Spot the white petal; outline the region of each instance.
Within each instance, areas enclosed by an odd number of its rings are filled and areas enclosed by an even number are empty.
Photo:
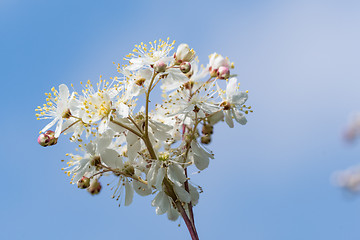
[[[248,98],[248,94],[245,92],[238,92],[234,94],[233,94],[230,99],[230,102],[237,105],[242,105],[246,102]]]
[[[156,189],[160,190],[158,191],[162,190],[162,184],[165,174],[165,169],[163,168],[159,168],[156,179],[156,181],[155,185]]]
[[[133,188],[129,183],[127,180],[125,183],[125,195],[126,193],[125,200],[125,206],[127,206],[131,204],[133,200],[134,193],[134,189]]]
[[[95,152],[96,147],[94,143],[91,142],[86,145],[86,149],[89,154],[93,156],[95,156],[96,153]]]
[[[171,207],[170,208],[167,212],[167,215],[168,219],[172,221],[176,221],[178,219],[179,215],[178,211],[175,209]]]
[[[121,157],[118,152],[112,149],[104,149],[100,154],[101,160],[109,167],[114,169],[119,168],[120,170],[123,166],[122,158]]]
[[[62,128],[63,120],[64,119],[60,118],[57,124],[54,137],[57,138],[60,136]]]
[[[211,115],[211,117],[209,117],[208,116],[209,124],[213,125],[222,120],[223,120],[224,116],[224,115],[223,111],[218,111]]]
[[[199,170],[203,170],[207,168],[209,164],[209,158],[203,157],[201,157],[195,154],[193,154],[193,158],[195,165]]]
[[[43,132],[44,132],[53,126],[56,122],[57,120],[58,122],[59,118],[55,118],[40,131]]]
[[[60,99],[68,99],[70,95],[68,87],[64,84],[60,84],[62,85],[59,85],[59,95]]]
[[[146,185],[140,182],[135,180],[134,182],[133,180],[133,185],[135,192],[139,194],[141,196],[146,196],[152,193],[152,192],[151,188],[150,188]]]
[[[235,78],[231,78],[228,83],[226,89],[226,95],[228,98],[232,96],[236,91],[236,90],[237,79]]]
[[[247,123],[247,120],[245,116],[240,112],[236,110],[233,110],[233,113],[236,121],[241,124],[244,125]]]
[[[188,186],[189,186],[189,190],[191,197],[191,201],[194,206],[198,203],[199,195],[199,193],[196,188],[189,183]]]
[[[225,116],[225,121],[231,129],[232,127],[233,129],[234,125],[231,114],[229,110],[225,110],[224,112]]]
[[[189,202],[191,201],[191,197],[189,193],[187,192],[183,186],[180,186],[174,185],[174,190],[176,194],[182,202],[190,203]]]
[[[192,149],[194,153],[200,156],[207,157],[213,159],[214,159],[214,158],[213,154],[212,154],[208,152],[200,146],[198,142],[194,141],[192,141],[191,146]]]
[[[181,186],[186,180],[186,178],[184,170],[180,165],[174,163],[168,166],[167,175],[168,177],[171,181],[179,186]]]

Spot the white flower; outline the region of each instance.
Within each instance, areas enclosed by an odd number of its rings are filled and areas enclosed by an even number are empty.
[[[238,91],[239,88],[237,84],[237,79],[235,78],[231,78],[227,83],[226,91],[224,94],[224,91],[220,89],[218,85],[217,84],[219,94],[223,100],[223,101],[220,105],[222,108],[225,118],[226,123],[228,124],[230,128],[234,128],[233,120],[231,119],[235,118],[235,120],[239,123],[243,125],[246,124],[247,120],[242,112],[248,113],[248,109],[251,107],[247,107],[243,105],[246,101],[248,99],[248,95],[246,92],[242,92]],[[246,110],[243,109],[245,108]]]
[[[180,63],[183,62],[190,62],[194,59],[195,55],[195,51],[188,46],[188,44],[183,43],[178,46],[178,47],[175,55],[174,55],[176,62]]]
[[[225,58],[219,54],[215,53],[214,53],[209,56],[209,70],[216,70],[220,68],[221,67],[225,67],[230,68],[231,66],[231,64],[228,58]]]
[[[64,84],[59,85],[59,91],[55,90],[55,88],[52,88],[52,93],[46,93],[47,99],[46,98],[47,103],[41,108],[40,106],[35,110],[41,112],[36,114],[39,119],[54,119],[50,123],[45,126],[40,132],[44,132],[50,128],[57,122],[55,133],[55,138],[58,138],[62,130],[63,120],[69,118],[71,115],[71,108],[76,107],[72,105],[74,102],[74,92],[70,97],[69,88]]]
[[[173,44],[176,42],[169,43],[169,37],[166,42],[160,39],[157,43],[156,39],[153,43],[149,41],[149,46],[143,43],[142,41],[140,45],[135,45],[134,53],[130,53],[125,60],[129,60],[130,65],[125,68],[132,71],[145,67],[149,68],[158,61],[162,61],[166,64],[172,61],[174,59],[168,55],[173,48]],[[139,56],[135,56],[136,53]]]

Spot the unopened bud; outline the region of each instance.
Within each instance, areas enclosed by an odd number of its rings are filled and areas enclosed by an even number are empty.
[[[100,182],[96,179],[94,179],[91,183],[89,187],[87,189],[90,194],[94,195],[99,193],[102,187],[101,186]]]
[[[77,184],[78,188],[83,189],[88,188],[90,185],[90,178],[88,178],[84,176],[77,182]]]
[[[201,137],[201,143],[205,144],[209,144],[211,141],[211,136],[209,135],[205,135]]]
[[[219,79],[228,79],[230,75],[230,71],[228,67],[220,66],[217,72],[217,74]]]
[[[167,67],[167,65],[162,61],[157,61],[154,65],[154,67],[153,65],[155,71],[159,73],[165,72]]]
[[[180,64],[180,68],[181,72],[185,74],[189,72],[191,69],[191,64],[188,62],[184,62]]]
[[[55,138],[55,132],[50,130],[46,131],[46,132],[39,135],[37,140],[40,145],[44,147],[55,145],[57,142],[57,138]]]

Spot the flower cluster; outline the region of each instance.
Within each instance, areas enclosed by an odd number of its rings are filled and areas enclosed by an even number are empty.
[[[180,44],[172,54],[175,42],[164,41],[160,39],[149,43],[136,45],[133,51],[123,59],[128,63],[117,65],[118,76],[112,78],[108,81],[101,78],[95,87],[91,82],[81,83],[83,87],[81,92],[70,92],[66,85],[61,84],[58,89],[52,88],[51,92],[46,94],[46,104],[36,109],[37,119],[46,119],[50,121],[41,131],[38,141],[41,146],[50,146],[56,144],[61,134],[71,134],[70,141],[76,142],[80,153],[68,154],[69,160],[64,168],[65,173],[71,177],[71,183],[76,184],[81,189],[87,189],[92,195],[101,191],[101,178],[112,175],[116,178],[113,188],[113,198],[123,200],[125,205],[131,204],[135,192],[142,196],[154,194],[155,196],[151,203],[156,209],[157,214],[166,214],[170,220],[175,220],[181,215],[184,219],[193,239],[198,239],[194,223],[192,207],[198,203],[201,188],[189,182],[188,167],[193,165],[200,171],[206,169],[214,155],[205,145],[210,143],[214,128],[217,123],[224,121],[230,128],[234,128],[234,121],[243,125],[247,122],[245,115],[252,112],[251,107],[244,105],[248,97],[248,91],[240,91],[237,79],[229,71],[235,67],[228,58],[216,53],[211,54],[207,66],[200,65],[195,51],[186,44]],[[150,101],[151,94],[158,87],[162,90],[162,103],[154,104]],[[54,126],[54,131],[48,130]]]

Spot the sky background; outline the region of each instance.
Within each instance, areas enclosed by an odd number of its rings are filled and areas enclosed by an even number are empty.
[[[169,37],[178,43],[187,42],[197,53],[202,63],[206,64],[210,53],[215,51],[229,57],[235,64],[241,88],[250,90],[248,103],[254,107],[254,113],[248,117],[248,124],[230,129],[223,123],[216,126],[213,140],[209,147],[214,151],[216,158],[212,160],[208,169],[193,177],[193,181],[203,187],[204,191],[194,211],[200,239],[292,240],[315,239],[337,240],[342,239],[360,239],[360,196],[350,196],[331,184],[330,178],[334,172],[360,163],[360,144],[347,145],[342,138],[350,114],[360,110],[360,1],[320,1],[134,1],[42,1],[0,0],[0,19],[1,127],[0,149],[2,167],[0,197],[0,239],[166,239],[181,240],[190,238],[185,225],[168,221],[166,216],[157,216],[149,201],[153,198],[136,196],[131,206],[118,208],[106,186],[100,195],[93,196],[69,184],[69,178],[60,170],[65,154],[75,149],[64,137],[56,147],[42,148],[37,143],[38,132],[48,122],[36,120],[34,109],[45,101],[44,93],[61,83],[74,84],[90,79],[96,82],[101,74],[106,78],[117,75],[113,62],[118,62],[139,43]]]

